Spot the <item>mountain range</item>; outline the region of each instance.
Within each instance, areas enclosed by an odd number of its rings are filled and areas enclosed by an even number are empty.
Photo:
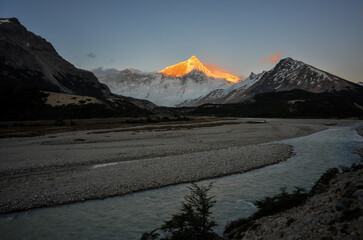
[[[241,80],[238,76],[209,69],[202,64],[196,56],[193,56],[188,60],[166,68],[158,72],[144,72],[129,68],[118,72],[114,72],[110,74],[104,74],[104,72],[109,70],[100,71],[100,69],[93,70],[100,81],[108,86],[114,94],[149,100],[157,105],[172,107],[177,105],[187,100],[194,99],[206,94],[216,89],[226,88]]]
[[[129,68],[115,73],[98,75],[100,81],[109,86],[112,92],[128,96],[139,98],[146,99],[160,106],[177,107],[196,107],[206,104],[230,104],[254,101],[254,97],[260,94],[274,92],[284,92],[294,90],[300,90],[312,93],[329,93],[335,95],[344,95],[348,92],[353,96],[359,96],[363,94],[362,86],[351,82],[305,63],[288,57],[279,61],[273,69],[257,74],[252,73],[247,79],[243,80],[236,76],[230,74],[222,73],[218,75],[213,75],[210,70],[206,67],[193,55],[191,58],[186,61],[166,68],[158,72],[148,73]],[[354,103],[361,106],[359,101]]]
[[[227,89],[218,89],[206,95],[190,101],[190,100],[180,104],[179,106],[198,106],[207,103],[223,104],[230,103],[238,103],[253,98],[255,95],[268,92],[275,92],[288,91],[298,89],[314,93],[334,92],[349,91],[357,94],[363,90],[361,86],[309,65],[291,58],[285,58],[280,61],[272,70],[258,74],[251,74],[251,76],[242,82],[236,84]]]
[[[197,66],[188,62],[197,61],[195,55],[187,61],[180,64],[174,65],[157,73],[145,74],[137,70],[127,69],[118,74],[113,75],[118,83],[124,83],[127,89],[129,85],[136,86],[135,90],[128,92],[132,95],[133,91],[139,91],[137,96],[152,101],[156,98],[163,103],[167,101],[180,108],[169,110],[174,113],[178,112],[193,115],[207,115],[249,117],[303,117],[322,118],[337,117],[341,118],[363,116],[363,89],[362,85],[351,82],[303,62],[288,57],[279,61],[273,69],[257,74],[252,73],[247,79],[234,82],[228,82],[219,86],[213,85],[212,90],[208,89],[204,95],[202,91],[194,91],[195,98],[188,96],[179,97],[167,88],[162,88],[155,79],[165,77],[174,83],[173,89],[180,92],[185,88],[185,82],[179,80],[187,78],[194,84],[209,86],[213,82],[219,79],[205,73],[205,68],[199,60]],[[126,82],[122,75],[126,70],[135,74]],[[110,81],[101,81],[110,86],[113,82],[109,74],[102,78]],[[139,88],[140,76],[143,76],[143,82]],[[150,92],[157,89],[154,97]],[[112,91],[118,87],[109,87]],[[168,113],[164,108],[161,113]],[[193,90],[199,90],[194,85]],[[168,76],[162,76],[167,72]],[[171,76],[173,72],[177,73]]]
[[[233,116],[269,116],[304,117],[308,116],[319,117],[319,113],[325,117],[342,117],[363,116],[363,85],[356,84],[297,60],[286,58],[279,61],[273,69],[257,74],[253,73],[246,79],[208,67],[195,56],[157,72],[144,72],[130,68],[122,70],[97,68],[91,72],[77,68],[60,56],[49,42],[29,31],[15,18],[0,18],[0,108],[3,113],[1,119],[5,120],[53,118],[60,115],[67,118],[88,117],[136,116],[144,116],[152,114],[198,114]],[[49,106],[47,99],[51,96],[55,105]],[[78,98],[79,95],[96,98]],[[57,102],[57,94],[63,94]],[[64,95],[68,99],[63,104]],[[271,109],[275,109],[275,113],[271,113]],[[73,99],[82,99],[77,102]]]

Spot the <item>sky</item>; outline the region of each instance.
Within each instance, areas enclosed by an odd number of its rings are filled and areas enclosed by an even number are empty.
[[[252,72],[258,73],[273,68],[277,61],[286,57],[291,57],[354,82],[363,81],[363,1],[359,0],[277,1],[249,0],[189,1],[165,0],[99,1],[65,0],[61,1],[19,0],[0,0],[0,17],[16,17],[29,30],[51,42],[59,54],[77,67],[89,70],[99,67],[122,69],[129,67],[145,71],[158,71],[196,55],[201,62],[217,65],[222,69],[233,74],[247,76]]]

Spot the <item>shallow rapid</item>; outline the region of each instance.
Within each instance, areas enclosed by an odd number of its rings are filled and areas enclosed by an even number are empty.
[[[164,220],[170,219],[171,215],[178,211],[182,199],[188,192],[186,183],[172,186],[101,200],[95,200],[57,207],[36,209],[18,213],[4,215],[0,216],[0,239],[138,239],[143,232],[152,230],[160,226]],[[290,190],[295,186],[309,189],[320,176],[329,168],[344,166],[348,167],[355,163],[359,163],[360,159],[356,152],[358,148],[363,146],[363,138],[356,133],[355,128],[361,124],[345,127],[332,127],[326,130],[302,137],[280,141],[278,143],[293,145],[295,155],[287,161],[245,173],[199,182],[204,183],[214,182],[211,194],[215,196],[217,203],[214,209],[214,217],[218,224],[216,231],[222,233],[225,225],[232,220],[250,215],[257,209],[252,203],[258,199],[276,194],[282,186]]]

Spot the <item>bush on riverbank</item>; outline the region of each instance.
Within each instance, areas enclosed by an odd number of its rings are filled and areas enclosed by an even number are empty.
[[[179,213],[172,216],[171,220],[165,221],[160,229],[156,229],[149,233],[144,233],[140,239],[143,240],[152,240],[159,239],[160,235],[157,231],[160,230],[168,235],[168,237],[161,238],[165,240],[169,239],[174,240],[183,240],[187,239],[192,240],[205,240],[220,239],[216,233],[211,229],[216,226],[216,224],[212,217],[212,212],[211,210],[216,203],[213,197],[208,196],[208,191],[211,189],[212,185],[204,186],[199,186],[193,183],[189,188],[190,194],[184,197],[185,201],[182,203],[182,207]]]
[[[225,227],[224,234],[228,236],[243,232],[250,228],[255,228],[258,226],[254,226],[254,221],[262,217],[275,214],[276,213],[281,212],[294,207],[300,205],[306,201],[308,197],[308,193],[302,188],[297,188],[291,193],[286,192],[285,188],[282,188],[280,193],[272,197],[267,197],[262,200],[258,200],[254,203],[259,209],[253,215],[249,217],[236,220],[231,222]]]

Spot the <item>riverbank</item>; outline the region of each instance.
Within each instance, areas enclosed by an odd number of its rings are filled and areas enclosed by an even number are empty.
[[[269,239],[347,239],[358,240],[363,238],[362,222],[363,194],[363,169],[360,167],[349,169],[329,180],[329,174],[325,175],[325,179],[321,178],[317,184],[304,204],[290,209],[283,212],[261,218],[231,229],[225,234],[229,236],[229,239],[237,239],[242,240],[247,239],[251,240],[258,239],[260,240]]]
[[[363,137],[363,126],[359,126],[361,127],[356,128],[357,133],[361,136]],[[358,153],[361,157],[363,160],[363,147],[357,150]]]
[[[260,144],[273,141],[307,135],[325,129],[327,125],[349,125],[357,122],[352,120],[249,119],[230,120],[234,124],[200,126],[190,129],[183,127],[170,130],[170,125],[164,129],[146,129],[142,127],[125,129],[117,129],[97,132],[91,131],[85,131],[56,134],[30,138],[0,139],[0,152],[1,156],[0,169],[2,176],[0,180],[0,213],[6,213],[40,207],[46,207],[94,199],[100,199],[175,184],[228,175],[247,171],[286,160],[291,156],[292,150],[290,146],[279,144]]]
[[[248,239],[257,239],[261,240],[266,239],[354,239],[358,240],[363,238],[362,224],[363,208],[363,170],[362,165],[350,168],[345,168],[343,172],[339,174],[337,168],[323,175],[315,185],[307,196],[302,195],[293,197],[295,204],[300,200],[304,202],[298,206],[269,216],[253,218],[253,216],[247,221],[238,220],[228,226],[225,232],[226,239],[237,239],[241,240]],[[357,133],[363,137],[363,125],[356,128]],[[361,158],[361,163],[363,163],[362,147],[357,150]],[[303,201],[307,197],[306,202]]]

